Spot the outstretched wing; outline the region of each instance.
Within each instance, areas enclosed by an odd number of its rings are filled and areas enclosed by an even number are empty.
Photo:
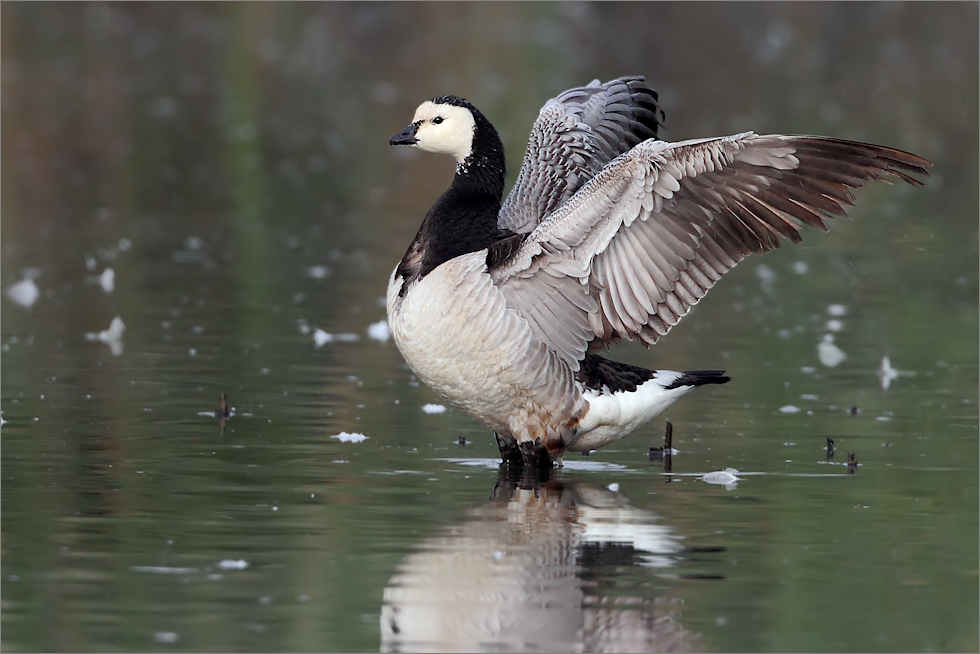
[[[827,231],[826,217],[846,215],[842,206],[854,203],[850,189],[891,176],[922,186],[911,174],[926,174],[931,164],[918,156],[886,147],[820,137],[747,134],[674,143],[645,141],[611,163],[560,208],[537,227],[514,253],[488,271],[509,302],[527,319],[537,337],[554,349],[576,370],[585,353],[627,337],[651,346],[687,313],[724,273],[750,253],[760,254],[778,247],[784,238],[798,243],[803,224]]]
[[[657,93],[646,84],[643,77],[624,77],[602,84],[597,79],[586,87],[571,89],[548,101],[542,109],[532,129],[524,159],[515,185],[499,211],[498,226],[502,229],[524,234],[529,233],[548,215],[569,198],[613,159],[644,140],[657,137],[657,131],[664,114],[657,104]]]

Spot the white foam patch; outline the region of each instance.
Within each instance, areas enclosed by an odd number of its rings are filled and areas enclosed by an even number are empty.
[[[318,265],[316,266],[312,266],[307,269],[307,275],[314,279],[323,279],[329,276],[331,270],[326,266]]]
[[[135,572],[143,572],[159,574],[172,574],[179,575],[198,573],[198,568],[188,567],[152,566],[133,566],[131,569]]]
[[[354,433],[342,432],[339,434],[331,436],[331,438],[339,440],[346,443],[359,443],[369,439],[366,435],[359,433]]]
[[[840,317],[845,316],[848,312],[848,307],[844,305],[840,304],[832,304],[827,307],[827,313],[832,316],[836,317]]]
[[[443,405],[429,403],[422,406],[422,411],[428,414],[440,414],[446,412],[447,408]]]
[[[218,563],[218,568],[225,570],[241,570],[249,568],[249,563],[245,560],[223,560]]]
[[[39,297],[39,291],[37,286],[32,279],[25,279],[14,284],[7,288],[6,293],[9,299],[25,308],[30,309]]]
[[[343,342],[354,342],[358,341],[360,337],[354,333],[344,333],[332,334],[318,328],[314,332],[313,337],[316,348],[319,348],[328,343]]]
[[[98,278],[98,283],[106,294],[113,293],[115,281],[115,271],[111,268],[106,268]]]
[[[443,458],[438,460],[465,466],[470,467],[477,467],[497,470],[500,466],[501,462],[500,458]]]
[[[387,320],[381,320],[368,326],[367,333],[368,337],[379,342],[387,342],[391,336],[390,328]]]
[[[122,335],[125,329],[125,325],[119,316],[116,316],[110,324],[109,328],[97,333],[85,333],[85,339],[92,341],[98,341],[109,345],[111,353],[115,356],[121,355],[123,351]]]
[[[836,367],[848,357],[839,347],[834,344],[834,337],[828,333],[821,342],[817,345],[818,353],[818,357],[822,365],[829,367]]]
[[[606,462],[582,460],[569,460],[568,454],[563,460],[563,469],[595,471],[604,471],[627,470],[626,466]]]
[[[898,377],[899,373],[898,369],[892,367],[888,356],[883,356],[879,369],[878,374],[881,381],[881,386],[882,390],[888,390],[892,381]]]
[[[313,335],[315,345],[317,348],[321,347],[325,344],[331,342],[333,339],[332,335],[326,332],[321,329],[316,329]]]
[[[798,407],[793,405],[786,405],[779,409],[780,412],[788,414],[792,414],[800,412],[802,410]]]

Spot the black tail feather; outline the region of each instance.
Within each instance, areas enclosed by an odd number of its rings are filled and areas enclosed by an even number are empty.
[[[709,384],[723,384],[730,381],[730,377],[725,375],[724,371],[716,370],[704,370],[700,371],[684,371],[681,376],[666,388],[668,390],[684,386],[699,386]]]
[[[610,360],[588,353],[580,363],[580,369],[576,374],[577,378],[586,388],[600,390],[605,386],[612,392],[622,391],[633,392],[640,385],[655,376],[657,371]],[[708,384],[722,384],[731,380],[723,371],[713,370],[686,371],[666,389],[672,389],[684,386],[698,386]]]

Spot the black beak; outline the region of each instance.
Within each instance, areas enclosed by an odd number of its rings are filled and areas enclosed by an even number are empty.
[[[419,125],[413,123],[393,137],[389,141],[390,145],[413,145],[418,142],[415,136]]]

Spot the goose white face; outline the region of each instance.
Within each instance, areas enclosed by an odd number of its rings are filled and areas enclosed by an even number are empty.
[[[430,100],[420,105],[416,111],[413,122],[417,127],[415,134],[417,141],[414,145],[423,150],[452,155],[459,164],[463,163],[472,151],[475,128],[475,119],[468,108],[447,104],[436,104]]]

